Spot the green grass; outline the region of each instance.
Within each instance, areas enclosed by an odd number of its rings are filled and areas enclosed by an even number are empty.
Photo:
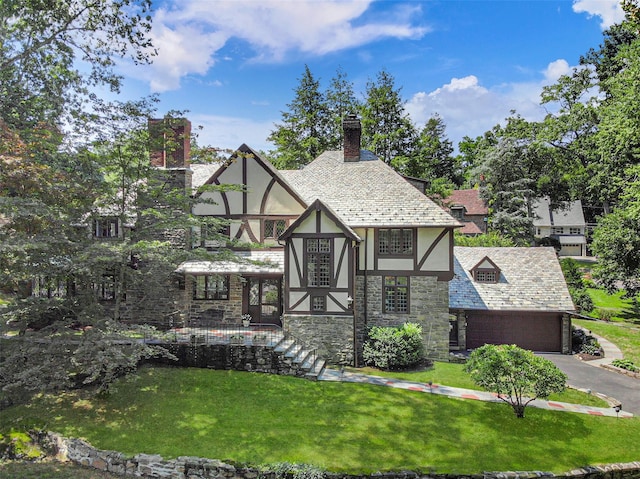
[[[605,290],[598,288],[588,288],[587,291],[594,303],[595,308],[591,315],[597,317],[597,309],[609,310],[612,314],[612,320],[616,321],[633,321],[639,319],[633,311],[631,299],[623,299],[624,291],[618,292],[612,295],[608,294]]]
[[[433,470],[454,473],[509,470],[537,470],[561,472],[584,465],[634,461],[640,457],[640,418],[620,419],[527,408],[525,419],[517,419],[508,405],[458,399],[363,384],[314,382],[296,378],[253,373],[175,368],[148,368],[141,371],[138,380],[123,381],[112,395],[102,399],[83,397],[81,393],[39,398],[30,404],[0,411],[0,429],[38,427],[58,432],[67,436],[85,438],[98,448],[121,451],[127,454],[146,453],[160,454],[168,458],[187,455],[258,464],[283,462],[312,464],[330,471],[358,473],[391,470]]]
[[[596,334],[605,338],[616,345],[622,351],[624,358],[633,361],[635,365],[640,365],[640,325],[627,322],[608,322],[584,320],[578,320],[574,319],[572,322],[589,330]]]
[[[480,390],[482,389],[472,381],[469,374],[464,373],[464,364],[436,362],[434,367],[413,371],[383,371],[372,368],[366,368],[353,369],[353,371],[361,373],[400,379],[422,383],[429,383],[443,385],[460,388]],[[594,406],[599,407],[608,407],[608,403],[596,396],[591,395],[572,389],[568,389],[563,392],[552,394],[549,399],[555,401]]]
[[[67,479],[71,478],[76,479],[116,479],[122,477],[111,474],[77,466],[67,463],[50,462],[44,463],[14,462],[0,462],[0,479]]]

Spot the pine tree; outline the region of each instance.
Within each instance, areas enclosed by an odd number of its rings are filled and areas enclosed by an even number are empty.
[[[407,163],[415,150],[416,142],[416,131],[408,115],[404,110],[401,94],[401,88],[395,88],[395,78],[384,69],[378,73],[375,81],[368,81],[366,88],[366,100],[361,110],[362,122],[362,136],[363,146],[372,151],[382,160],[400,172],[404,172]]]
[[[330,118],[324,94],[320,90],[319,81],[314,78],[308,66],[305,65],[305,70],[295,90],[295,99],[287,105],[288,111],[282,112],[282,123],[276,125],[276,128],[267,139],[276,145],[276,149],[273,155],[275,166],[280,169],[296,169],[309,163],[329,147]]]

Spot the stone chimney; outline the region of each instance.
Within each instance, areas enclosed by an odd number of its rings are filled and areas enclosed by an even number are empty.
[[[190,121],[184,118],[165,118],[163,119],[149,119],[148,123],[150,142],[150,157],[152,166],[163,168],[188,168],[190,163],[190,141],[191,125]]]
[[[355,114],[348,114],[343,120],[344,150],[344,162],[358,162],[360,159],[361,137],[361,125],[360,121]]]

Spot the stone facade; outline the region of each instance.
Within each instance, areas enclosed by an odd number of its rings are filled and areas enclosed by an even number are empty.
[[[407,322],[417,323],[422,326],[425,349],[427,358],[447,361],[449,356],[449,298],[448,281],[438,281],[436,277],[428,276],[410,276],[410,310],[408,314],[391,314],[383,312],[383,276],[361,275],[356,277],[356,293],[355,308],[357,319],[357,335],[360,355],[368,327],[375,326],[384,327],[399,326]],[[367,313],[365,318],[365,300]]]
[[[295,337],[308,347],[316,349],[319,356],[323,357],[328,363],[336,365],[354,365],[354,328],[352,316],[316,315],[298,315],[284,314],[283,319],[283,329]]]
[[[254,479],[258,478],[273,479],[282,479],[295,476],[278,474],[264,467],[258,468],[241,465],[225,463],[219,460],[184,456],[172,460],[164,459],[161,455],[139,454],[131,457],[115,451],[98,450],[87,442],[79,439],[69,439],[55,433],[49,433],[38,438],[61,460],[127,477],[137,477],[163,479],[176,479],[180,478],[195,479]],[[530,479],[544,477],[550,479],[554,478],[575,479],[632,479],[640,476],[640,462],[626,463],[584,467],[560,474],[555,475],[549,472],[533,471],[488,472],[462,475],[429,473],[409,471],[378,473],[367,475],[357,475],[327,472],[322,475],[327,479],[399,479]]]

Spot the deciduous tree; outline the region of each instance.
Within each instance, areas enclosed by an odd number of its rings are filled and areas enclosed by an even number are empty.
[[[485,345],[472,352],[465,366],[465,370],[470,374],[473,381],[484,389],[497,393],[500,400],[512,406],[517,418],[523,418],[526,406],[536,399],[547,399],[551,393],[564,391],[566,385],[567,376],[550,361],[544,358],[534,355],[531,351],[525,350],[514,345]]]

